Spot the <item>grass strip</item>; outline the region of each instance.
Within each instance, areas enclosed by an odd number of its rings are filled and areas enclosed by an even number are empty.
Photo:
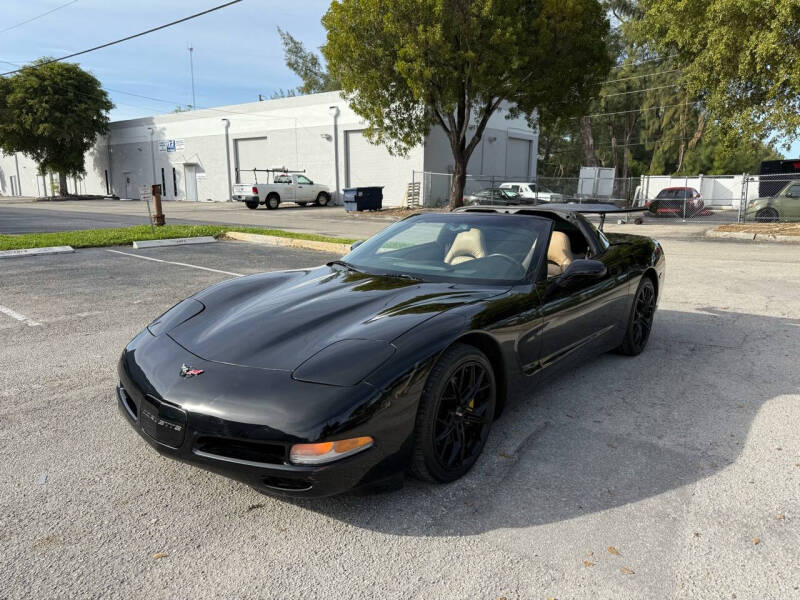
[[[283,230],[215,225],[166,225],[155,228],[155,236],[149,224],[122,228],[104,229],[95,229],[46,233],[34,233],[14,235],[0,235],[0,250],[10,250],[68,245],[77,248],[129,245],[136,241],[206,236],[217,237],[227,231],[233,231],[305,240],[349,244],[356,240],[312,234],[298,233]]]

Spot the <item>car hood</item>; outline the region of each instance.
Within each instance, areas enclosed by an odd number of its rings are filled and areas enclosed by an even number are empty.
[[[238,278],[218,284],[193,296],[205,306],[203,310],[170,330],[168,335],[187,350],[206,360],[237,365],[270,369],[293,370],[305,360],[336,341],[347,339],[361,339],[389,342],[429,319],[447,310],[504,293],[509,287],[411,281],[394,277],[374,276],[325,266],[314,269],[278,272]]]

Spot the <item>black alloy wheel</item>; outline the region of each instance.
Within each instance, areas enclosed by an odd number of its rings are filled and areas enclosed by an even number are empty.
[[[633,304],[629,324],[622,345],[617,349],[620,353],[630,356],[638,355],[645,349],[651,332],[656,306],[656,295],[654,286],[650,277],[644,277],[640,283]]]
[[[412,473],[422,479],[434,482],[448,482],[459,478],[471,468],[481,454],[489,433],[496,407],[496,388],[494,374],[490,363],[484,354],[474,347],[464,344],[455,344],[440,357],[430,374],[420,402],[415,432],[415,445]]]

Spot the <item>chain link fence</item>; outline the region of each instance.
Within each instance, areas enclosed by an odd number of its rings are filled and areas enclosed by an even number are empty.
[[[603,177],[602,170],[595,170],[591,177],[541,177],[529,179],[500,176],[468,175],[464,192],[464,204],[503,205],[509,204],[532,205],[551,203],[610,203],[622,208],[643,208],[640,218],[646,221],[729,223],[738,222],[783,222],[800,221],[800,174],[773,175],[661,176],[643,176],[623,178]],[[442,207],[448,205],[452,174],[414,171],[413,182],[418,185],[421,206]]]

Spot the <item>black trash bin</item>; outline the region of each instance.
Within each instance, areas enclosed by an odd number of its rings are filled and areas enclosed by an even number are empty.
[[[372,186],[374,187],[365,187],[347,188],[343,189],[344,206],[347,212],[370,210],[380,210],[382,207],[382,202],[383,196],[382,191],[383,187]]]

